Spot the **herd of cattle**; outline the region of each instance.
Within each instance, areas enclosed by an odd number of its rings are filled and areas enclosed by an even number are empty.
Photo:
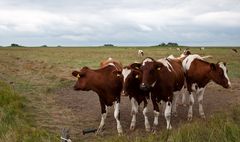
[[[103,128],[107,114],[107,107],[114,105],[114,114],[117,124],[117,130],[119,134],[123,133],[122,127],[120,121],[120,101],[121,95],[126,95],[130,98],[132,109],[131,107],[132,118],[130,126],[131,131],[135,129],[136,119],[136,115],[138,112],[138,108],[141,103],[144,103],[143,112],[145,123],[145,127],[146,131],[150,131],[150,126],[147,114],[149,101],[150,99],[152,101],[154,117],[152,129],[155,133],[158,124],[159,110],[159,104],[165,103],[164,115],[167,123],[167,129],[171,129],[171,114],[176,114],[176,103],[180,94],[185,90],[189,95],[189,101],[188,120],[191,120],[193,115],[193,110],[194,98],[193,93],[197,93],[197,99],[199,106],[199,113],[202,118],[205,118],[204,110],[202,105],[203,101],[203,95],[207,84],[212,81],[220,85],[225,88],[230,88],[231,84],[227,74],[226,63],[222,62],[214,63],[210,63],[205,60],[208,56],[203,57],[199,55],[190,53],[190,51],[183,51],[185,52],[178,57],[171,55],[165,58],[156,60],[149,57],[145,58],[141,63],[132,63],[127,66],[123,67],[121,63],[110,58],[100,63],[100,68],[93,70],[86,66],[81,68],[80,71],[73,71],[72,75],[78,79],[74,87],[75,90],[87,91],[92,90],[98,94],[101,106],[101,121],[96,134],[98,134],[103,131]],[[183,94],[182,101],[184,103],[186,99],[185,93]]]

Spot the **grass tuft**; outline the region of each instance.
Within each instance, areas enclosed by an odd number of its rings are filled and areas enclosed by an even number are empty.
[[[50,134],[45,131],[41,129],[36,128],[30,124],[27,120],[27,114],[25,104],[26,100],[25,98],[15,93],[11,86],[6,83],[2,81],[0,81],[0,142],[7,142],[5,141],[12,142],[39,142],[43,141],[46,142],[57,141],[57,137],[52,134]]]

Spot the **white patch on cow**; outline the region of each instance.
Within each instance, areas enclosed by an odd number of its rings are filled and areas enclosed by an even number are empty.
[[[144,66],[146,62],[153,62],[153,59],[149,58],[145,58],[147,59],[144,59],[142,65]]]
[[[219,65],[220,69],[221,67],[224,73],[225,78],[228,80],[228,85],[231,86],[231,83],[227,74],[227,70],[225,64],[224,66],[223,62],[220,62]]]
[[[145,127],[146,131],[150,131],[150,126],[149,121],[147,115],[148,110],[147,106],[143,109],[143,113],[145,121]]]
[[[176,58],[172,55],[170,55],[166,58],[170,59],[174,59]]]
[[[171,102],[167,102],[166,105],[165,112],[164,113],[167,124],[167,129],[169,129],[167,130],[172,129],[170,122],[171,116],[171,112],[172,106]]]
[[[116,67],[115,66],[115,64],[111,63],[106,64],[112,66]]]
[[[163,59],[159,59],[156,61],[161,63],[166,67],[167,67],[170,72],[174,69],[173,68],[172,66],[166,58],[161,58]],[[170,70],[170,68],[171,68],[171,69]]]
[[[189,102],[190,101],[189,105],[188,116],[188,120],[191,121],[192,119],[193,113],[193,109],[194,99],[192,91],[189,97],[190,97],[190,98]]]
[[[102,129],[105,123],[105,120],[107,116],[107,113],[103,113],[101,119],[100,126],[99,124],[99,129]]]
[[[138,112],[138,105],[137,101],[133,98],[131,98],[132,112],[132,120],[130,126],[130,130],[134,130],[136,123],[136,115]]]
[[[151,87],[154,87],[157,81],[156,81],[152,83]]]
[[[131,69],[124,68],[122,71],[122,74],[124,78],[124,83],[126,79],[131,72]]]
[[[158,111],[154,110],[154,125],[157,126],[158,124],[158,118],[160,113]]]
[[[192,63],[195,59],[198,59],[202,60],[204,59],[200,56],[196,54],[192,54],[194,55],[189,55],[183,60],[182,65],[185,72],[190,69],[190,67]]]
[[[115,102],[114,105],[114,116],[116,120],[117,124],[117,129],[119,134],[122,134],[123,132],[121,124],[119,118],[120,108],[120,104],[117,102]]]

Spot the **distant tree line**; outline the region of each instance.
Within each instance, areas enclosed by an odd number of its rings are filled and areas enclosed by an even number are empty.
[[[164,43],[162,43],[156,46],[178,46],[178,44],[173,42],[168,42],[167,44],[163,42]]]

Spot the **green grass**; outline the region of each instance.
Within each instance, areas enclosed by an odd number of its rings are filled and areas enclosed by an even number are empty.
[[[27,103],[27,100],[23,97],[20,96],[14,92],[13,88],[4,82],[0,80],[0,142],[46,142],[57,141],[56,136],[55,136],[40,128],[34,127],[32,123],[28,123],[34,121],[32,120],[28,120],[30,119],[27,113],[26,114],[27,107],[26,109],[25,103]]]
[[[0,79],[5,80],[0,82],[0,142],[31,141],[50,141],[52,142],[59,141],[58,137],[59,129],[55,127],[51,128],[41,126],[47,126],[54,123],[54,118],[51,114],[59,111],[54,105],[54,91],[73,83],[73,79],[71,75],[72,70],[77,69],[84,66],[88,66],[92,68],[98,68],[101,61],[110,57],[120,61],[125,65],[137,61],[143,60],[137,56],[137,49],[143,49],[146,56],[150,56],[156,59],[162,58],[172,54],[177,57],[183,52],[177,51],[175,48],[165,47],[92,47],[80,48],[0,48]],[[105,142],[113,141],[118,142],[140,142],[171,141],[181,142],[190,141],[240,141],[239,135],[240,119],[240,111],[239,106],[232,110],[229,114],[219,114],[205,121],[197,120],[192,123],[183,124],[180,127],[169,132],[164,130],[155,135],[147,135],[146,137],[135,135],[119,137],[118,136],[102,137],[96,138],[96,141]],[[191,52],[203,55],[213,55],[213,59],[207,59],[212,62],[225,61],[227,63],[230,79],[240,79],[240,54],[233,53],[230,48],[217,48],[206,48],[202,51],[197,48],[190,48]],[[13,82],[14,89],[3,82]],[[38,120],[39,116],[42,118]]]

